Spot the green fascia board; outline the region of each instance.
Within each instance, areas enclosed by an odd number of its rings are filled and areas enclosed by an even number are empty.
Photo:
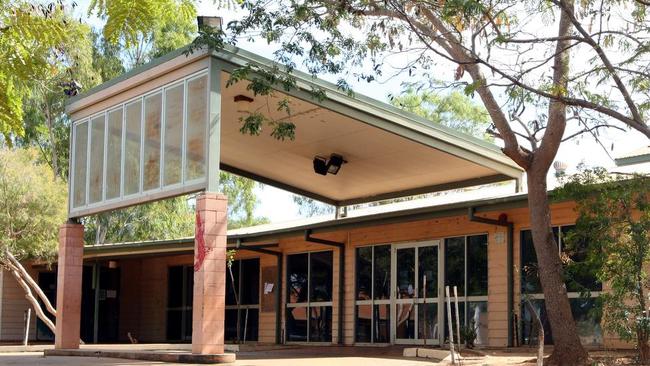
[[[421,117],[361,94],[356,93],[351,97],[344,93],[334,84],[298,70],[293,70],[291,75],[296,79],[303,91],[308,91],[313,86],[325,90],[326,98],[333,101],[362,111],[394,124],[397,123],[413,131],[419,131],[440,141],[459,147],[467,152],[466,160],[473,160],[477,155],[481,155],[499,165],[498,171],[519,180],[523,170],[501,152],[498,146],[442,125],[436,124]],[[281,71],[284,66],[271,60],[253,53],[227,44],[223,49],[211,52],[213,56],[220,60],[227,62],[237,67],[248,65],[249,63],[268,68],[276,67]],[[173,59],[183,55],[188,50],[187,46],[155,59],[148,63],[140,66],[116,78],[106,82],[68,100],[67,104],[75,102]],[[315,100],[311,100],[315,104],[322,104]],[[204,50],[197,50],[196,52],[207,52]]]
[[[232,234],[227,236],[228,247],[234,249],[238,243],[250,243],[271,240],[275,241],[281,238],[303,235],[305,230],[311,230],[314,234],[379,225],[415,221],[453,216],[466,215],[469,208],[473,208],[475,213],[483,213],[509,209],[526,207],[528,203],[528,195],[523,193],[504,197],[466,201],[442,205],[395,211],[362,216],[335,219],[309,224],[250,233]],[[104,258],[112,253],[123,253],[130,250],[134,256],[140,253],[151,253],[157,250],[161,252],[193,252],[194,237],[187,238],[108,244],[90,245],[84,246],[84,252],[92,257],[100,255]],[[553,202],[559,202],[552,198],[552,192],[548,192]]]
[[[644,154],[640,155],[632,156],[620,158],[615,159],[615,162],[616,166],[626,166],[644,163],[650,162],[650,154]]]

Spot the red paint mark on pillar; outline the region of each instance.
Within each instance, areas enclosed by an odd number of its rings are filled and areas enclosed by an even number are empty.
[[[199,213],[197,210],[196,215],[196,226],[195,231],[196,251],[195,256],[194,271],[199,271],[201,268],[206,257],[213,248],[206,247],[204,233],[205,235],[205,223],[201,218]]]

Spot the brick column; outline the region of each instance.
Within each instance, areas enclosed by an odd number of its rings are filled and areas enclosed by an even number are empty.
[[[59,233],[58,270],[57,277],[57,300],[56,305],[57,311],[55,329],[55,349],[79,349],[80,337],[80,324],[83,254],[83,238],[84,228],[82,224],[67,223],[60,226]]]
[[[210,193],[202,193],[197,197],[196,206],[196,220],[194,254],[193,322],[192,335],[192,353],[199,354],[223,354],[224,352],[226,258],[227,222],[227,199],[225,195]]]

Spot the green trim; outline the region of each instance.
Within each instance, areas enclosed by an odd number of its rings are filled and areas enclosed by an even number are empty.
[[[243,244],[263,241],[276,242],[281,238],[298,236],[303,237],[306,230],[310,230],[312,234],[380,225],[415,221],[452,216],[466,216],[469,208],[474,208],[476,213],[495,211],[526,207],[528,202],[526,193],[499,198],[476,200],[405,210],[382,213],[364,216],[344,218],[325,221],[317,223],[251,233],[228,235],[227,240],[229,248],[236,249],[237,241]],[[159,253],[193,253],[194,237],[176,239],[120,243],[97,245],[88,245],[84,247],[84,256],[90,258],[105,257],[115,254],[139,255]]]
[[[639,155],[619,158],[615,159],[615,162],[616,166],[626,166],[644,163],[650,162],[650,154],[641,154],[643,155]]]

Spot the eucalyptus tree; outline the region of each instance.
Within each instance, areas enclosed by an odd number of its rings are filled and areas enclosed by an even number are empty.
[[[587,363],[588,355],[580,343],[562,275],[562,266],[551,229],[550,210],[546,178],[561,143],[582,133],[596,137],[602,129],[614,127],[635,131],[649,137],[648,116],[650,83],[647,0],[589,0],[578,2],[571,0],[526,1],[502,0],[291,0],[287,1],[255,0],[236,0],[245,15],[229,24],[225,31],[201,29],[194,46],[220,47],[224,42],[237,43],[242,40],[262,39],[276,47],[275,56],[281,65],[265,69],[248,65],[232,73],[231,80],[252,79],[251,89],[258,94],[270,93],[269,84],[278,84],[284,88],[296,87],[291,72],[300,67],[315,75],[338,74],[338,87],[350,91],[350,78],[372,81],[385,76],[387,71],[404,73],[425,83],[446,76],[446,86],[462,88],[482,101],[492,121],[490,132],[503,146],[503,152],[526,171],[532,234],[555,345],[549,361],[556,364],[571,365]],[[292,138],[296,127],[289,121],[277,121],[251,116],[242,121],[242,133],[259,134],[263,125],[268,125],[276,138]],[[407,61],[397,70],[386,70],[390,55]],[[314,98],[323,98],[323,90],[314,90]]]

